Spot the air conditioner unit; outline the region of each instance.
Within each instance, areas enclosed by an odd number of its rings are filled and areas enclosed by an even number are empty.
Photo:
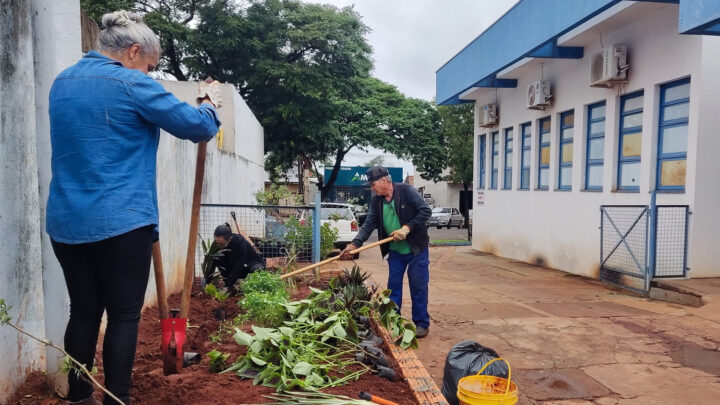
[[[495,104],[486,104],[481,107],[479,119],[479,127],[493,127],[497,125],[498,119],[497,112],[497,108]]]
[[[601,51],[593,55],[591,61],[591,87],[600,87],[611,88],[617,83],[627,82],[627,73],[629,66],[627,62],[627,53],[626,46],[622,45],[612,45],[605,48]]]
[[[543,110],[550,105],[552,96],[549,82],[542,80],[531,83],[528,88],[527,101],[527,108],[530,109]]]

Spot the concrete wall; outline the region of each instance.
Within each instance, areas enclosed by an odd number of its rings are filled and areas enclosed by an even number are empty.
[[[433,206],[436,207],[447,207],[460,208],[460,191],[464,190],[463,185],[459,184],[444,182],[435,182],[423,179],[416,170],[417,174],[414,179],[414,187],[417,189],[424,188],[423,194],[430,194],[434,201]]]
[[[224,105],[219,111],[223,132],[223,149],[219,150],[216,137],[207,146],[205,178],[203,188],[202,203],[254,204],[254,193],[264,188],[263,128],[232,85],[226,84],[223,88]],[[178,139],[163,131],[161,137],[158,153],[157,182],[160,217],[160,232],[166,283],[169,293],[180,291],[185,264],[197,148],[196,144]],[[198,83],[170,81],[161,81],[162,85],[183,101],[194,102]],[[156,302],[155,281],[152,275],[146,295],[146,307]]]
[[[655,162],[658,124],[659,84],[692,76],[686,191],[680,194],[659,194],[657,204],[689,204],[693,210],[696,187],[696,155],[699,123],[712,113],[712,106],[699,111],[701,88],[707,89],[704,97],[711,98],[710,87],[703,83],[701,72],[703,37],[677,34],[677,5],[638,2],[586,31],[568,35],[560,45],[584,47],[585,57],[579,60],[557,59],[536,59],[503,73],[504,77],[518,79],[518,87],[512,89],[479,89],[467,97],[476,100],[476,123],[478,110],[483,104],[498,102],[500,125],[491,130],[475,127],[475,184],[478,185],[477,140],[479,135],[500,130],[498,190],[484,189],[484,205],[477,205],[477,190],[474,210],[473,248],[520,260],[541,264],[574,273],[595,277],[599,277],[600,219],[600,204],[648,204],[655,181]],[[604,45],[615,43],[628,45],[630,69],[630,82],[622,88],[623,94],[644,89],[644,108],[640,191],[636,193],[616,192],[619,98],[618,89],[589,88],[590,56],[601,49],[601,38]],[[602,192],[583,191],[584,183],[587,105],[606,100],[605,154]],[[558,191],[559,113],[572,109],[575,113],[573,157],[572,191]],[[549,191],[537,191],[538,119],[551,116],[551,150]],[[526,110],[527,85],[542,76],[552,83],[554,98],[553,106],[543,111]],[[531,177],[530,190],[518,190],[520,175],[520,124],[532,122]],[[501,190],[504,155],[503,129],[514,127],[513,190]],[[694,274],[719,274],[717,268],[698,269],[698,257],[690,254],[689,266]],[[490,139],[488,135],[486,166],[487,171],[486,186],[490,185]],[[717,173],[718,168],[709,155],[702,161]],[[708,75],[717,64],[708,61]],[[691,233],[698,219],[691,215]],[[712,177],[713,171],[704,169],[705,177]]]
[[[40,216],[38,188],[36,148],[35,105],[33,66],[32,8],[30,0],[12,0],[4,3],[0,12],[0,245],[2,249],[0,257],[0,297],[14,307],[10,312],[14,322],[30,333],[42,336],[44,332],[44,316],[40,230]],[[0,327],[0,403],[4,403],[29,372],[42,367],[46,361],[44,347],[27,339],[8,327]]]
[[[0,18],[0,163],[0,283],[0,297],[13,307],[9,313],[19,326],[37,336],[44,336],[61,345],[68,314],[68,301],[63,275],[44,230],[45,206],[50,178],[50,142],[48,108],[49,88],[58,73],[81,58],[80,9],[79,0],[12,0],[4,3]],[[214,139],[208,147],[203,203],[252,203],[254,192],[263,188],[263,129],[232,85],[223,85],[225,105],[220,111],[225,136],[223,148],[219,150]],[[170,292],[179,290],[185,258],[197,146],[163,133],[158,154],[158,192],[160,201],[161,231],[167,280]],[[47,371],[49,382],[60,393],[66,388],[65,377],[56,373],[60,356],[53,350],[25,338],[9,327],[0,328],[0,403],[5,403],[30,372],[38,370]],[[194,100],[198,83],[162,82],[166,87],[188,102]],[[147,305],[155,302],[155,285],[152,279],[148,286]]]

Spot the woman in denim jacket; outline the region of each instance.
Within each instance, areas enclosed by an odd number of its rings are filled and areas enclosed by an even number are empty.
[[[197,107],[181,102],[147,75],[158,65],[160,46],[157,36],[135,15],[120,11],[103,16],[97,51],[92,51],[57,77],[51,89],[49,106],[52,152],[52,177],[47,208],[47,231],[63,271],[70,299],[70,317],[64,337],[65,349],[88,369],[92,369],[102,313],[107,310],[107,325],[103,345],[103,364],[106,388],[126,403],[130,401],[131,375],[136,348],[139,319],[149,275],[152,245],[158,220],[156,185],[156,156],[161,128],[174,136],[195,142],[208,141],[217,133],[220,124],[215,108],[220,106],[218,83],[202,84]],[[92,396],[94,387],[72,372],[69,376],[69,402],[84,404],[98,404]],[[105,398],[105,404],[113,403],[110,398]]]

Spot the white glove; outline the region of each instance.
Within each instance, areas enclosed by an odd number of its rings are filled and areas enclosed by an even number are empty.
[[[209,80],[204,81],[199,84],[197,100],[198,104],[202,103],[203,99],[208,98],[213,105],[217,108],[220,108],[222,104],[222,97],[221,93],[220,84],[217,80],[208,82],[212,79],[207,79]]]

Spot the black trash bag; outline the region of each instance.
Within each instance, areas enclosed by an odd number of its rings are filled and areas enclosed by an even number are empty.
[[[445,363],[442,389],[442,393],[450,405],[458,405],[459,401],[457,397],[457,386],[460,379],[467,376],[477,374],[484,365],[495,358],[499,357],[498,353],[492,349],[470,340],[468,340],[455,345],[448,354]],[[497,361],[488,366],[482,374],[506,378],[508,377],[508,368],[506,363],[502,361]]]

